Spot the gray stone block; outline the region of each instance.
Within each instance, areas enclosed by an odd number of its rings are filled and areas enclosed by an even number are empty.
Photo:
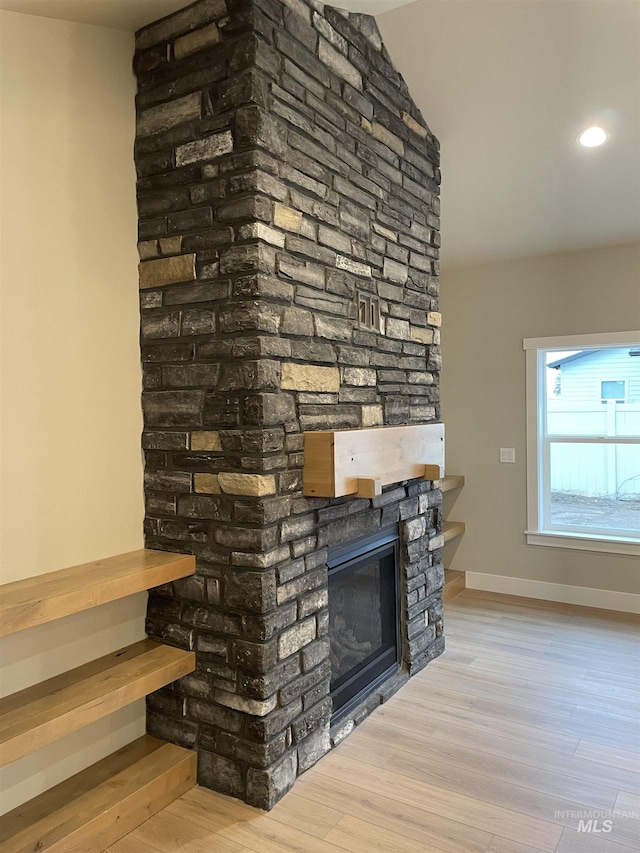
[[[272,767],[262,770],[250,767],[247,773],[246,800],[249,804],[261,809],[271,809],[275,804],[293,785],[297,772],[297,751],[292,751]]]
[[[231,796],[240,798],[244,796],[245,790],[242,774],[237,763],[229,759],[201,749],[199,753],[198,768],[198,781],[201,785]]]

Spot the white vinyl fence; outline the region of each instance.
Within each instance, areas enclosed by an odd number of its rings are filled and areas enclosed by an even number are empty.
[[[548,434],[560,436],[593,437],[605,436],[612,437],[637,438],[637,443],[615,444],[573,443],[559,442],[551,444],[551,491],[590,496],[603,496],[625,500],[640,500],[640,403],[620,403],[570,404],[557,400],[547,400]]]

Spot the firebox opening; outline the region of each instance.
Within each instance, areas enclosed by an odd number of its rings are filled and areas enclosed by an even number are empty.
[[[360,703],[384,681],[397,672],[400,662],[400,623],[398,583],[398,528],[396,524],[374,534],[330,549],[328,558],[329,628],[331,671],[331,696],[333,703],[332,724],[340,720]]]

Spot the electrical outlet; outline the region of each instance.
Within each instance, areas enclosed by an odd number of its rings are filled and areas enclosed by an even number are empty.
[[[500,448],[499,454],[499,458],[501,463],[515,463],[515,448]]]

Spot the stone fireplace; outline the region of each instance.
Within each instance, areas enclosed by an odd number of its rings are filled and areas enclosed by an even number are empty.
[[[440,491],[428,480],[397,481],[375,498],[312,498],[303,494],[304,431],[427,423],[439,421],[438,201],[438,146],[383,46],[374,20],[306,0],[202,0],[138,32],[135,68],[138,77],[136,163],[138,182],[141,322],[147,547],[195,554],[197,575],[152,591],[148,605],[147,633],[197,653],[197,672],[148,697],[148,731],[198,751],[199,783],[270,809],[295,781],[383,700],[443,650]],[[382,662],[367,686],[360,673],[335,715],[334,700],[355,666],[365,670],[378,651]],[[355,552],[373,545],[373,553],[363,563]]]

